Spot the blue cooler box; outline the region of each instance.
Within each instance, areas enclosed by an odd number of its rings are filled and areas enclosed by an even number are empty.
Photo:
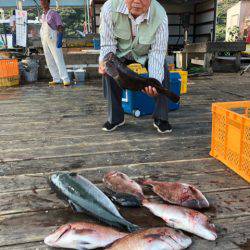
[[[153,113],[155,105],[155,100],[151,97],[144,93],[140,91],[123,90],[122,97],[122,106],[125,113],[135,115],[133,116],[137,117],[145,115],[150,115]],[[177,72],[170,72],[170,90],[175,93],[175,94],[180,95],[181,82],[181,77],[179,73]],[[178,101],[178,103],[171,102],[168,98],[168,104],[166,103],[168,106],[169,110],[175,110],[179,109],[180,105]],[[143,77],[148,77],[148,75],[144,73]]]

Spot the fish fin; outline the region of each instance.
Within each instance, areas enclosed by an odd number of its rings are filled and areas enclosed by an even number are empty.
[[[139,185],[146,185],[144,183],[147,181],[143,178],[137,178],[136,181]]]
[[[83,212],[84,210],[84,209],[75,203],[70,200],[68,200],[68,202],[71,208],[74,212]]]
[[[77,176],[77,173],[73,172],[69,173],[69,175],[73,177]]]
[[[127,225],[127,230],[132,233],[133,232],[140,230],[141,228],[137,225],[131,223]]]
[[[143,237],[144,239],[155,240],[164,241],[162,238],[163,235],[161,234],[156,234],[158,233],[154,234],[147,234]]]
[[[57,242],[67,231],[71,229],[71,225],[69,224],[65,224],[67,225],[63,225],[55,230],[53,233],[54,237],[55,237],[54,242]],[[50,236],[50,235],[44,239],[45,244],[50,245],[48,244],[47,244],[46,240],[47,242],[47,240]]]
[[[147,179],[139,178],[137,181],[140,185],[151,186],[153,183],[153,181],[149,179]]]
[[[158,92],[166,95],[169,99],[175,103],[179,102],[180,98],[180,96],[179,96],[165,87],[161,85],[161,84],[157,79],[153,78],[147,78],[147,83],[153,87],[155,87],[158,91]]]
[[[82,250],[93,249],[93,246],[92,248],[91,243],[86,241],[80,240],[80,241],[77,246],[77,248],[78,250]]]
[[[141,205],[141,197],[138,197],[134,195],[125,193],[117,193],[107,188],[104,191],[111,200],[117,203],[122,206],[127,207],[140,207]]]
[[[119,238],[105,246],[105,250],[108,249],[109,249],[119,241],[124,238],[128,236],[124,236],[123,238]]]
[[[84,248],[86,247],[82,246],[79,244],[77,248],[77,250],[86,250],[90,248]]]
[[[201,191],[195,188],[194,186],[190,185],[189,184],[189,188],[191,192],[195,195],[199,195],[197,196],[201,195],[202,198],[197,200],[197,204],[196,207],[201,208],[207,208],[209,207],[209,203],[205,196],[203,195]]]

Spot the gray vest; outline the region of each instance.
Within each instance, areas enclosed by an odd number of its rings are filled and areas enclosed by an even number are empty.
[[[144,65],[147,59],[148,59],[148,55],[151,45],[155,40],[155,34],[159,26],[162,22],[165,17],[166,17],[166,13],[163,7],[155,0],[151,0],[150,11],[150,16],[149,21],[145,20],[139,25],[138,30],[137,36],[132,40],[131,28],[131,24],[128,15],[118,12],[119,6],[124,3],[124,0],[112,0],[112,18],[114,26],[114,35],[117,42],[117,56],[122,57],[128,54],[128,53],[132,53],[134,60]]]

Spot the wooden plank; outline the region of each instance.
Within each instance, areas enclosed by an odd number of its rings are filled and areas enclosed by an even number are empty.
[[[236,244],[227,239],[221,239],[216,241],[216,243],[207,241],[200,239],[196,239],[195,236],[192,240],[194,241],[189,249],[194,250],[212,250],[210,249],[217,250],[242,250],[243,248],[238,247]],[[51,250],[51,248],[47,246],[42,242],[44,241],[38,241],[40,242],[31,243],[27,243],[15,245],[0,247],[1,250]],[[246,247],[245,250],[247,250]]]
[[[48,123],[26,124],[26,126],[14,125],[0,125],[0,137],[3,137],[7,135],[13,135],[13,139],[15,140],[14,136],[24,134],[28,136],[32,133],[34,136],[41,135],[39,132],[46,130],[46,134],[52,134],[59,137],[63,134],[67,134],[71,132],[78,131],[78,134],[85,135],[96,135],[98,132],[100,135],[105,134],[101,129],[103,122],[107,119],[103,118],[103,120],[93,120],[89,123],[83,123],[84,120],[78,123],[73,121],[62,122],[60,121]],[[190,130],[194,130],[194,128],[209,128],[212,126],[207,122],[211,119],[200,120],[198,117],[196,121],[191,122],[190,120],[181,118],[182,119],[176,119],[176,118],[171,121],[171,123],[176,131],[189,129]],[[129,120],[122,130],[128,130],[132,132],[140,132],[140,134],[143,129],[143,132],[147,133],[149,127],[153,129],[152,123],[152,119],[144,119],[137,122],[133,119],[134,120]],[[96,136],[97,139],[100,138]],[[74,124],[74,126],[71,125]]]
[[[64,203],[60,200],[55,197],[55,194],[52,194],[48,188],[47,190],[40,190],[24,191],[8,193],[4,193],[0,194],[1,204],[0,211],[0,215],[7,215],[11,214],[31,212],[38,211],[43,211],[57,209],[68,207],[68,205]],[[248,188],[240,190],[240,196],[239,194],[239,190],[234,190],[211,192],[207,193],[206,195],[210,203],[211,208],[205,213],[214,218],[229,218],[235,216],[245,216],[250,215],[250,204],[246,204],[244,201],[249,199],[249,195],[250,191],[249,187],[245,187]]]
[[[45,236],[46,236],[57,227],[68,222],[79,221],[83,220],[86,221],[91,221],[89,217],[82,215],[73,214],[70,210],[51,210],[46,212],[37,212],[24,214],[20,214],[8,216],[1,216],[0,219],[1,226],[0,237],[0,246],[6,246],[16,244],[24,244],[30,242],[42,241]],[[227,246],[233,246],[227,242],[232,243],[240,245],[246,243],[246,239],[250,237],[250,232],[245,229],[250,227],[250,216],[241,216],[235,218],[214,220],[219,236],[215,242],[211,242],[203,240],[195,236],[191,236],[194,242],[190,249],[224,249],[222,248],[214,248],[218,245],[222,247],[223,243]],[[153,216],[145,209],[121,209],[124,217],[135,223],[145,227],[160,226],[164,226],[164,222]],[[223,248],[227,250],[232,248]]]
[[[181,148],[177,146],[173,150],[169,150],[167,154],[165,149],[154,149],[143,151],[135,151],[135,150],[119,152],[103,152],[105,153],[88,154],[76,156],[70,156],[39,159],[33,159],[17,161],[0,162],[0,175],[12,175],[32,173],[36,173],[56,171],[66,170],[70,171],[74,171],[75,169],[82,168],[96,168],[107,166],[115,166],[123,164],[125,166],[132,164],[138,164],[147,163],[151,164],[155,162],[165,162],[169,163],[171,161],[183,161],[183,159],[179,157]],[[195,150],[185,151],[181,154],[185,157],[185,162],[191,161],[202,158],[207,158],[209,150],[207,149],[199,148]],[[217,160],[215,166],[219,164]]]
[[[73,96],[72,93],[68,93],[70,97],[67,97],[67,99],[64,99],[64,107],[66,108],[68,104],[68,109],[74,110],[76,111],[81,109],[79,109],[75,108],[79,106],[79,102],[85,103],[85,106],[88,107],[94,106],[94,104],[98,104],[104,103],[100,92],[100,96],[95,96],[90,99],[89,94],[85,96],[88,97],[87,101],[86,102],[86,98],[82,99],[76,98],[76,100],[72,100]],[[33,101],[32,99],[27,103],[26,107],[20,106],[19,109],[15,108],[16,105],[12,105],[14,109],[14,110],[24,112],[36,111],[39,112],[43,106],[43,108],[47,107],[47,109],[51,111],[52,110],[56,112],[58,108],[59,105],[60,107],[60,100],[62,100],[58,98],[58,102],[54,105],[48,106],[45,96],[39,96],[37,93],[33,93],[36,98],[36,99],[34,97],[34,101],[38,98],[40,97],[41,101],[40,106],[39,105],[39,100],[37,106],[38,107],[40,108],[35,108],[37,104],[34,104],[34,107],[28,104]],[[211,93],[211,88],[206,94],[206,96],[213,97],[220,95],[220,92],[212,91]],[[3,105],[0,114],[4,115],[11,114],[10,111]],[[202,103],[207,99],[199,98],[201,99],[197,99],[193,100],[192,105]],[[187,95],[183,97],[183,101],[185,105],[185,100],[189,97]],[[48,104],[49,103],[53,104],[53,100],[48,100]],[[53,92],[53,99],[56,96]],[[83,90],[81,93],[86,94]],[[76,103],[75,104],[70,106],[69,103],[72,104]],[[224,95],[225,99],[228,97]],[[92,97],[92,92],[91,91],[91,95]],[[99,101],[96,100],[101,100]]]
[[[12,116],[3,117],[3,121],[0,125],[2,129],[10,127],[11,128],[16,127],[14,121],[19,123],[21,127],[30,126],[40,126],[49,124],[53,125],[56,124],[59,126],[63,124],[65,126],[69,125],[69,123],[79,124],[85,123],[82,125],[95,124],[95,118],[99,117],[99,120],[103,120],[107,119],[106,114],[102,113],[87,115],[87,116],[78,112],[71,112],[62,114],[55,112],[54,116],[51,113],[47,114],[39,114],[31,116],[30,113],[23,117],[19,117],[20,113],[16,114]],[[184,107],[182,109],[174,112],[170,112],[169,115],[170,119],[174,121],[175,123],[180,122],[190,122],[188,114],[193,113],[193,117],[195,117],[197,122],[200,121],[206,120],[206,118],[210,118],[211,114],[210,110],[207,111],[203,109],[196,110],[194,106],[190,108]],[[150,116],[145,116],[135,120],[134,116],[130,116],[130,121],[136,121],[140,124],[143,120],[150,120],[153,118]],[[6,107],[9,108],[11,107]]]
[[[0,111],[4,111],[7,106],[13,106],[14,109],[17,102],[20,106],[21,110],[24,109],[26,110],[30,108],[31,110],[36,109],[40,109],[41,107],[45,107],[52,110],[57,108],[57,107],[62,105],[62,96],[63,98],[63,105],[68,108],[69,103],[75,104],[71,108],[75,109],[80,107],[78,102],[83,103],[87,106],[94,103],[99,104],[103,103],[104,101],[100,88],[94,89],[92,86],[88,91],[84,87],[80,87],[76,93],[68,91],[64,93],[58,93],[53,90],[47,92],[41,95],[40,93],[29,91],[29,97],[25,96],[25,98],[11,99],[8,100],[9,95],[4,95],[2,91],[0,94],[2,104],[0,108]],[[216,86],[219,82],[229,87],[234,87],[233,84],[227,83],[226,85],[219,77],[218,80],[214,80],[214,85],[203,80],[205,84],[204,88],[207,88],[208,92],[207,91],[207,96],[216,96],[220,94],[218,91],[216,94],[216,91],[207,87],[208,86]],[[247,79],[240,79],[239,86],[242,90],[247,83]],[[188,91],[194,92],[202,86],[198,85]],[[180,99],[185,100],[187,97],[187,95],[183,95]],[[34,106],[30,107],[30,103],[34,103]],[[194,100],[194,104],[195,103],[200,100]],[[238,80],[235,76],[232,79]],[[51,102],[52,106],[48,106]]]
[[[40,133],[35,137],[28,134],[29,139],[23,138],[23,140],[18,140],[0,141],[0,148],[4,148],[3,153],[13,152],[23,151],[27,149],[38,150],[38,151],[46,147],[50,148],[57,147],[63,145],[66,147],[76,145],[80,145],[89,146],[97,144],[104,144],[111,143],[115,141],[119,141],[123,143],[127,143],[129,141],[135,141],[139,142],[144,140],[148,136],[147,142],[150,143],[150,141],[158,140],[160,141],[164,140],[168,141],[171,140],[175,142],[177,138],[184,137],[186,138],[206,136],[210,136],[211,132],[210,124],[204,123],[200,124],[196,127],[191,124],[180,124],[174,125],[174,130],[171,136],[163,136],[158,133],[152,133],[153,128],[152,123],[146,122],[140,126],[129,124],[125,127],[120,130],[120,133],[116,133],[112,136],[108,133],[104,132],[100,132],[100,127],[96,126],[88,129],[75,129],[71,131],[60,131],[53,133],[46,133],[45,135]],[[124,132],[129,132],[129,136],[124,137]],[[70,132],[74,132],[72,136]],[[97,136],[95,136],[99,133],[98,139]],[[143,133],[140,132],[143,130]]]
[[[37,159],[54,158],[67,157],[78,156],[95,155],[101,153],[105,154],[110,153],[130,151],[138,151],[142,152],[156,150],[161,150],[168,147],[168,150],[165,154],[171,157],[171,154],[178,153],[176,150],[183,150],[184,148],[189,151],[184,154],[196,157],[194,151],[201,151],[199,152],[209,151],[210,138],[204,134],[204,136],[184,137],[176,138],[176,143],[173,143],[173,141],[144,139],[145,140],[135,140],[106,143],[101,144],[87,145],[83,143],[76,145],[67,145],[51,147],[46,147],[39,151],[35,151],[31,148],[32,149],[27,149],[15,151],[6,151],[2,153],[2,162],[15,161]],[[205,157],[204,153],[201,153],[200,157]]]
[[[94,114],[92,112],[92,116],[86,116],[78,112],[66,113],[64,114],[56,112],[52,117],[51,113],[47,114],[46,113],[42,114],[41,113],[35,114],[27,114],[27,116],[20,116],[19,112],[12,116],[6,116],[2,118],[1,126],[6,124],[11,125],[15,122],[19,122],[21,126],[25,126],[27,124],[32,123],[37,124],[35,123],[43,124],[47,123],[66,122],[71,121],[75,123],[81,122],[88,123],[93,123],[93,117],[98,116],[100,120],[106,120],[106,113],[102,113]],[[194,117],[201,120],[211,116],[210,110],[203,109],[199,109],[191,106],[187,107],[188,106],[184,106],[179,110],[174,112],[170,112],[169,115],[170,119],[178,119],[183,120],[187,122],[187,118],[189,118],[188,114],[192,111]],[[139,122],[146,119],[151,119],[151,116],[147,116],[145,117],[141,117],[135,120]],[[130,120],[134,120],[134,116],[130,116]],[[6,107],[9,108],[11,107]]]
[[[95,131],[100,134],[98,136],[98,142],[102,143],[103,141],[106,142],[116,140],[123,140],[131,138],[141,139],[147,135],[152,139],[156,139],[157,138],[162,139],[162,136],[157,133],[152,133],[152,125],[151,121],[145,121],[145,124],[134,124],[134,122],[130,122],[123,127],[119,132],[115,133],[111,136],[110,133],[105,133],[99,130],[103,124],[95,125],[92,130],[82,129],[62,130],[48,131],[44,134],[37,132],[18,133],[8,134],[1,136],[0,146],[6,150],[10,149],[29,148],[45,147],[46,146],[69,145],[78,144],[84,141],[86,143],[90,143],[94,141],[97,141],[97,137]],[[210,135],[211,131],[210,124],[204,122],[196,127],[192,126],[192,123],[188,124],[172,124],[173,130],[171,137],[165,137],[166,140],[170,140],[183,135],[188,136],[193,136]],[[129,131],[128,136],[124,137],[124,131]],[[144,130],[143,134],[141,130]]]
[[[45,245],[43,241],[39,241],[37,242],[27,243],[19,244],[15,245],[5,246],[0,247],[1,250],[51,250],[51,247]]]
[[[214,165],[215,161],[211,159],[198,160],[173,162],[150,162],[139,164],[122,165],[114,166],[105,166],[97,168],[82,168],[74,169],[73,171],[78,173],[95,183],[100,184],[102,183],[102,179],[105,174],[110,171],[119,171],[125,173],[129,176],[134,179],[142,177],[162,181],[176,181],[193,184],[203,192],[214,192],[224,190],[232,190],[248,188],[250,185],[229,170],[225,171],[225,168],[221,165],[215,167]],[[47,181],[48,176],[54,172],[49,173],[43,173],[6,176],[0,177],[0,193],[10,193],[27,190],[35,192],[36,190],[43,189],[49,189]]]

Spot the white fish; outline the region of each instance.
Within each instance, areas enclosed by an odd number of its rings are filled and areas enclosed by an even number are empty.
[[[127,234],[115,230],[111,228],[102,226],[95,224],[83,222],[75,222],[77,223],[72,223],[64,225],[59,228],[53,233],[44,239],[45,244],[54,247],[66,248],[75,249],[93,249],[102,247],[106,247],[108,245],[121,238],[126,236]]]
[[[209,203],[204,195],[198,189],[193,186],[189,184],[176,182],[163,182],[148,180],[144,180],[140,183],[144,185],[149,185],[153,187],[153,191],[158,195],[164,200],[170,203],[195,209],[207,208],[209,207]]]
[[[140,231],[130,234],[123,238],[115,242],[108,250],[179,250],[184,249],[190,246],[192,242],[191,238],[187,236],[180,231],[177,231],[167,227],[161,227],[157,228],[152,228]]]
[[[141,203],[144,198],[144,195],[141,186],[137,183],[129,178],[126,174],[116,171],[111,171],[104,176],[103,181],[105,187],[109,189],[108,195],[112,197],[112,199],[116,201],[118,203],[123,206],[128,206],[134,207],[141,206]]]
[[[147,207],[153,214],[162,218],[166,222],[168,226],[190,232],[208,240],[216,240],[217,236],[214,224],[211,224],[207,216],[197,211],[191,209],[173,205],[161,204],[150,202],[145,199],[143,202],[143,206]]]

